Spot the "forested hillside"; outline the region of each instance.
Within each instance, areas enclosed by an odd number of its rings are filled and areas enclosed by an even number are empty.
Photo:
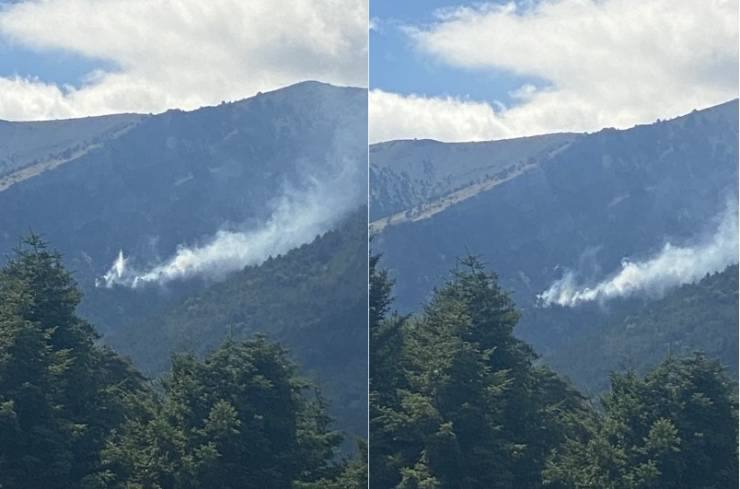
[[[732,210],[737,208],[738,151],[738,104],[736,100],[672,119],[621,130],[607,128],[589,135],[555,135],[560,146],[543,148],[544,139],[532,138],[513,140],[509,149],[503,142],[453,144],[425,141],[400,141],[373,145],[370,154],[371,173],[376,186],[370,206],[385,209],[381,200],[412,184],[413,193],[431,207],[420,213],[418,207],[406,209],[407,218],[375,228],[374,244],[396,282],[397,308],[407,314],[421,311],[458,256],[472,252],[497,271],[502,288],[511,292],[522,316],[514,333],[541,354],[543,362],[568,375],[590,394],[608,387],[610,370],[633,366],[643,373],[656,365],[669,348],[679,353],[701,350],[727,367],[737,365],[737,352],[730,347],[737,338],[737,298],[731,295],[728,281],[720,295],[689,287],[653,307],[647,304],[673,292],[690,270],[676,271],[675,260],[666,259],[658,270],[637,266],[671,249],[691,250],[703,246],[715,246],[704,253],[695,251],[683,269],[720,255],[725,257],[688,282],[736,263],[737,217]],[[674,283],[648,286],[628,296],[561,306],[541,304],[540,295],[559,281],[570,278],[585,289],[613,278],[630,262],[637,269],[671,276]],[[426,197],[420,189],[438,189],[424,178],[444,175],[443,181],[463,181],[471,171],[491,165],[518,165],[521,157],[530,162],[528,169],[494,186],[483,186],[474,175],[466,192]],[[613,291],[636,281],[627,277]],[[641,278],[652,280],[646,272]]]
[[[102,342],[132,359],[137,368],[152,378],[168,371],[170,352],[195,352],[200,359],[228,338],[243,340],[261,332],[286,346],[302,373],[321,385],[338,429],[357,436],[366,436],[366,306],[367,90],[308,81],[236,101],[190,111],[173,110],[153,115],[122,115],[36,123],[0,121],[0,163],[7,160],[14,170],[24,171],[40,162],[54,161],[52,165],[0,189],[0,265],[27,230],[35,231],[62,253],[83,294],[79,309],[80,316],[95,325]],[[153,279],[136,286],[130,277],[169,264],[176,270],[185,260],[194,272]]]
[[[109,269],[122,250],[130,268],[146,270],[172,256],[180,248],[206,244],[220,231],[245,232],[263,228],[282,205],[309,194],[332,204],[319,216],[299,216],[298,209],[309,211],[308,206],[295,206],[294,217],[321,222],[322,228],[304,239],[309,242],[316,234],[329,230],[340,218],[367,202],[367,91],[315,82],[304,82],[242,100],[187,112],[176,110],[144,117],[120,116],[121,121],[131,121],[131,128],[116,138],[103,138],[91,149],[56,167],[0,191],[0,262],[28,229],[40,234],[62,252],[69,267],[74,270],[85,296],[81,311],[102,328],[110,329],[177,293],[181,284],[170,287],[167,293],[129,305],[130,297],[110,298],[109,292],[96,289],[95,284]],[[32,123],[0,123],[0,147],[10,147],[14,153],[41,154],[51,142],[48,131],[65,140],[87,139],[91,130],[83,119],[36,124],[49,130],[41,135]],[[343,193],[321,191],[340,182]]]
[[[169,351],[188,351],[201,355],[215,348],[228,338],[246,338],[260,332],[290,348],[290,356],[301,364],[304,373],[321,385],[330,402],[330,409],[337,419],[341,428],[364,437],[366,432],[367,324],[367,266],[366,213],[364,209],[356,212],[337,229],[328,232],[309,243],[280,256],[273,257],[261,265],[247,268],[190,296],[168,309],[162,310],[142,319],[135,318],[118,329],[106,339],[118,351],[129,356],[150,375],[157,375],[167,368]]]
[[[503,284],[524,308],[534,304],[537,296],[569,269],[593,280],[617,271],[625,257],[638,258],[653,254],[668,242],[679,247],[713,232],[714,220],[732,201],[737,202],[738,156],[738,102],[733,101],[701,111],[696,111],[676,119],[638,126],[625,130],[606,129],[576,138],[569,146],[540,161],[534,168],[500,185],[455,204],[427,219],[388,227],[374,237],[374,247],[383,254],[389,270],[397,281],[398,307],[403,311],[415,311],[430,298],[431,291],[465,251],[479,254],[497,270]],[[446,172],[465,171],[472,162],[460,161],[470,155],[478,165],[497,160],[497,144],[461,143],[404,143],[403,158],[392,159],[396,146],[391,144],[373,145],[370,154],[371,175],[388,166],[401,175],[428,160],[454,154],[457,159],[446,160]],[[552,341],[545,328],[525,321],[528,337],[536,346]],[[371,207],[398,182],[377,181]]]
[[[0,487],[11,489],[201,489],[205,487],[257,487],[271,489],[365,488],[367,473],[363,459],[348,463],[335,458],[341,436],[332,431],[321,396],[297,374],[297,369],[281,347],[260,338],[243,341],[229,340],[202,360],[190,355],[174,356],[171,369],[161,384],[148,382],[126,361],[98,342],[93,327],[74,312],[82,296],[58,254],[49,250],[38,237],[31,236],[0,271]]]
[[[520,316],[507,293],[502,290],[495,275],[488,273],[476,258],[464,258],[417,316],[407,317],[392,312],[392,283],[375,258],[371,262],[370,316],[370,402],[370,488],[429,489],[551,488],[556,489],[653,488],[693,489],[700,487],[716,489],[734,487],[738,484],[736,389],[720,366],[700,355],[668,358],[644,377],[634,372],[611,376],[611,390],[596,407],[547,367],[538,366],[532,348],[512,335]]]
[[[628,313],[617,314],[608,324],[592,324],[582,329],[584,335],[575,339],[558,351],[550,351],[544,360],[558,371],[567,375],[578,385],[590,393],[597,394],[606,389],[609,371],[632,369],[642,374],[653,368],[668,355],[683,357],[699,350],[709,358],[718,360],[733,377],[737,379],[738,323],[738,266],[732,266],[719,273],[709,275],[696,284],[688,284],[673,290],[664,298],[621,308]]]

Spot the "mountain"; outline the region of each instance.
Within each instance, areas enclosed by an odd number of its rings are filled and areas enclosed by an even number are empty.
[[[372,145],[370,152],[374,246],[396,281],[397,304],[403,312],[417,311],[461,255],[478,254],[498,275],[503,286],[510,290],[523,316],[516,333],[546,356],[561,349],[597,325],[603,324],[628,304],[588,304],[573,308],[541,308],[536,297],[571,270],[589,284],[613,275],[622,267],[625,258],[638,261],[662,251],[667,243],[677,247],[693,245],[715,232],[716,221],[737,198],[738,162],[738,104],[737,100],[675,118],[622,130],[609,128],[590,134],[527,138],[505,142],[451,144],[426,141],[401,141]],[[433,176],[444,174],[449,187],[436,184]],[[492,170],[481,170],[467,178],[473,168],[484,168],[488,161]],[[519,145],[516,152],[506,153],[506,144]],[[425,166],[433,169],[424,177]]]
[[[345,190],[349,195],[346,208],[336,210],[345,213],[365,203],[366,183],[366,91],[354,88],[342,88],[315,82],[306,82],[237,102],[186,112],[175,110],[152,116],[138,116],[134,125],[121,134],[100,141],[95,147],[51,169],[0,191],[0,255],[4,255],[16,245],[18,238],[32,228],[61,251],[88,298],[81,309],[104,328],[113,328],[126,312],[95,307],[95,279],[106,273],[121,249],[132,266],[149,267],[173,255],[179,247],[203,243],[220,230],[253,229],[266,222],[286,195],[310,191],[309,186],[340,171],[348,174]],[[60,132],[80,133],[71,139],[87,137],[79,120],[53,122]],[[18,147],[25,141],[12,137],[29,123],[7,123],[19,125],[17,129],[0,134],[11,134],[8,145]],[[32,154],[44,140],[30,137],[25,152]]]
[[[405,212],[472,185],[496,181],[527,170],[538,162],[562,150],[573,142],[579,136],[574,134],[555,134],[499,141],[467,143],[443,143],[432,140],[402,140],[374,144],[370,149],[372,164],[370,171],[371,220],[381,222],[396,213]]]
[[[338,427],[362,435],[366,425],[365,388],[366,370],[366,292],[367,90],[312,82],[304,82],[242,100],[186,112],[174,109],[157,115],[123,115],[45,122],[0,122],[0,195],[0,262],[31,229],[60,251],[84,295],[79,311],[101,334],[103,340],[133,358],[148,375],[159,375],[169,367],[169,354],[176,350],[213,351],[228,334],[247,336],[262,332],[288,345],[307,373],[326,387],[329,402],[337,408]],[[171,261],[175,256],[205,247],[207,256],[191,273],[134,287],[132,282],[103,279],[122,268],[143,273]],[[225,235],[227,244],[214,246]]]
[[[366,436],[367,376],[367,245],[366,209],[361,209],[353,214],[337,228],[281,256],[272,257],[259,266],[248,267],[227,277],[146,318],[138,318],[116,329],[106,339],[116,350],[129,357],[149,375],[157,375],[169,369],[169,352],[193,352],[201,355],[216,349],[227,337],[242,338],[262,334],[285,345],[311,378],[318,383],[330,401],[330,408],[339,426],[357,435]]]
[[[117,114],[108,116],[90,117],[71,120],[61,120],[30,122],[18,122],[0,121],[0,191],[35,174],[67,161],[78,158],[83,154],[99,147],[134,127],[144,116],[136,114]]]
[[[738,373],[737,362],[738,328],[738,266],[727,267],[724,271],[708,275],[698,283],[684,285],[672,290],[664,297],[658,300],[634,304],[629,313],[616,315],[606,324],[599,324],[557,352],[553,352],[544,359],[556,369],[568,376],[582,389],[593,394],[602,393],[608,386],[609,372],[632,369],[643,375],[656,366],[667,356],[671,355],[677,358],[687,357],[698,351],[710,358],[717,359],[736,377]]]

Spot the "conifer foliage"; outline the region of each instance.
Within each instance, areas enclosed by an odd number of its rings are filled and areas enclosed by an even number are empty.
[[[296,368],[286,357],[285,350],[260,338],[243,342],[229,341],[202,361],[191,355],[175,355],[171,372],[163,382],[164,396],[145,418],[130,420],[123,425],[104,452],[107,471],[103,479],[116,481],[111,487],[130,489],[148,487],[181,489],[262,487],[267,488],[289,488],[294,481],[311,482],[336,475],[337,467],[330,462],[341,436],[329,430],[329,420],[320,396],[306,396],[307,384],[297,377]]]
[[[230,340],[201,360],[193,355],[174,355],[170,372],[159,385],[152,385],[112,351],[99,345],[93,328],[74,313],[81,297],[72,276],[63,268],[60,256],[35,235],[28,238],[5,267],[0,270],[0,489],[238,489],[247,488],[282,489],[358,489],[367,485],[366,457],[348,463],[336,459],[341,436],[330,428],[331,423],[321,394],[298,375],[297,369],[280,346],[260,337],[238,342]]]
[[[669,358],[642,379],[632,372],[612,376],[611,392],[603,399],[603,414],[587,439],[567,443],[545,471],[548,487],[575,489],[605,488],[624,489],[645,489],[657,487],[668,489],[684,489],[697,488],[714,489],[738,487],[737,408],[732,385],[717,361],[711,361],[698,354],[686,359]]]
[[[570,435],[578,436],[579,424],[573,420],[589,415],[584,399],[551,372],[535,365],[535,356],[530,348],[511,334],[519,317],[508,295],[499,287],[495,275],[488,273],[476,258],[469,257],[462,260],[449,281],[436,291],[421,315],[412,319],[387,314],[391,286],[384,272],[371,266],[371,312],[374,299],[378,314],[371,314],[371,397],[370,480],[372,488],[427,489],[539,487],[547,455]],[[389,376],[382,375],[394,366],[398,374]],[[372,364],[377,357],[378,366],[373,369]]]
[[[23,242],[7,265],[0,272],[0,488],[82,488],[99,467],[99,454],[106,441],[108,433],[127,416],[131,397],[146,397],[148,393],[142,379],[128,364],[109,350],[96,344],[96,336],[91,326],[74,314],[81,297],[73,279],[63,267],[59,255],[47,249],[46,244],[37,236],[32,235]]]
[[[375,489],[531,489],[673,489],[737,487],[737,407],[731,385],[718,363],[699,355],[684,359],[669,358],[644,378],[632,372],[612,375],[612,391],[595,406],[551,371],[539,365],[532,349],[512,335],[519,316],[507,293],[500,288],[495,275],[487,271],[476,257],[465,257],[444,285],[437,289],[419,316],[402,317],[390,312],[392,282],[385,271],[378,269],[378,257],[372,257],[370,279],[370,400],[370,488]]]

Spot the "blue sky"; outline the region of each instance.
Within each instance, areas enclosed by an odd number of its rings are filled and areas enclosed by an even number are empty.
[[[557,132],[591,132],[607,127],[628,128],[715,105],[737,97],[738,73],[738,24],[736,0],[701,2],[694,0],[505,0],[489,1],[435,0],[371,0],[370,13],[373,24],[370,35],[370,141],[375,142],[392,139],[429,138],[447,141],[491,140]]]
[[[516,103],[508,94],[525,84],[539,86],[547,84],[538,78],[518,76],[503,70],[492,69],[483,71],[453,67],[425,55],[413,46],[409,38],[403,31],[403,26],[421,26],[436,23],[435,11],[462,6],[474,6],[482,3],[448,0],[370,0],[370,15],[376,27],[370,31],[370,87],[406,95],[415,94],[436,97],[450,96],[477,101],[482,101],[494,104],[498,102],[508,105]]]
[[[90,58],[77,55],[67,50],[59,49],[32,49],[0,32],[0,77],[10,78],[18,76],[25,78],[36,78],[40,81],[62,85],[70,85],[78,88],[83,85],[86,75],[96,70],[115,70],[115,64],[106,60]],[[19,0],[0,0],[0,11],[13,5],[23,3]]]
[[[370,32],[370,87],[403,94],[415,93],[430,96],[445,96],[449,95],[480,101],[512,103],[509,93],[525,83],[538,84],[538,79],[516,76],[501,70],[491,70],[484,72],[453,68],[416,51],[402,29],[402,25],[417,25],[435,22],[434,10],[465,5],[466,2],[444,0],[371,0],[370,5],[370,17],[378,23],[378,27]],[[114,71],[117,64],[108,60],[85,57],[60,49],[43,50],[28,48],[0,34],[0,77],[32,77],[44,82],[79,88],[84,84],[86,75],[96,70]],[[0,7],[20,2],[0,0]],[[467,2],[470,6],[480,2]]]
[[[110,61],[83,57],[61,49],[43,50],[36,50],[24,47],[6,37],[0,36],[0,77],[12,77],[37,78],[43,82],[74,86],[78,88],[83,85],[86,75],[96,70],[115,70],[115,64]]]
[[[91,10],[91,0],[0,1],[0,119],[25,120],[74,117],[121,112],[158,112],[171,108],[189,109],[239,99],[311,78],[343,86],[370,86],[370,141],[425,137],[448,141],[488,140],[564,131],[592,131],[607,127],[624,127],[673,117],[738,97],[738,33],[737,0],[698,2],[694,0],[499,0],[494,2],[451,0],[369,0],[348,0],[347,8],[337,9],[335,0],[159,0],[98,1]],[[368,46],[368,18],[373,20]]]

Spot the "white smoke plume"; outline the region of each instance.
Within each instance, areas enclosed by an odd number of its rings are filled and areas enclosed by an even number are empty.
[[[559,280],[555,282],[545,291],[538,295],[540,305],[545,307],[553,305],[572,307],[588,302],[603,302],[616,298],[624,298],[640,294],[647,294],[653,296],[662,296],[669,288],[698,281],[707,274],[720,271],[729,265],[738,263],[738,225],[737,200],[727,207],[714,234],[692,246],[680,247],[667,243],[657,255],[643,261],[623,260],[619,271],[609,278],[592,286],[579,284],[574,273],[570,270]]]
[[[119,250],[119,254],[108,272],[100,279],[96,279],[95,283],[96,287],[104,286],[108,287],[112,287],[113,284],[123,281],[127,273],[127,260],[123,254],[123,250]]]
[[[286,189],[281,197],[275,201],[269,218],[259,226],[248,229],[220,230],[204,244],[179,247],[175,254],[163,262],[142,270],[133,269],[121,250],[109,271],[97,281],[95,285],[109,287],[120,285],[136,288],[150,283],[163,284],[174,280],[201,277],[218,280],[228,273],[238,270],[250,265],[258,265],[271,256],[276,256],[312,240],[318,235],[328,230],[350,212],[365,202],[366,193],[363,169],[365,165],[345,158],[337,160],[342,163],[333,169],[333,174],[303,179],[308,182],[305,188],[299,191]]]

